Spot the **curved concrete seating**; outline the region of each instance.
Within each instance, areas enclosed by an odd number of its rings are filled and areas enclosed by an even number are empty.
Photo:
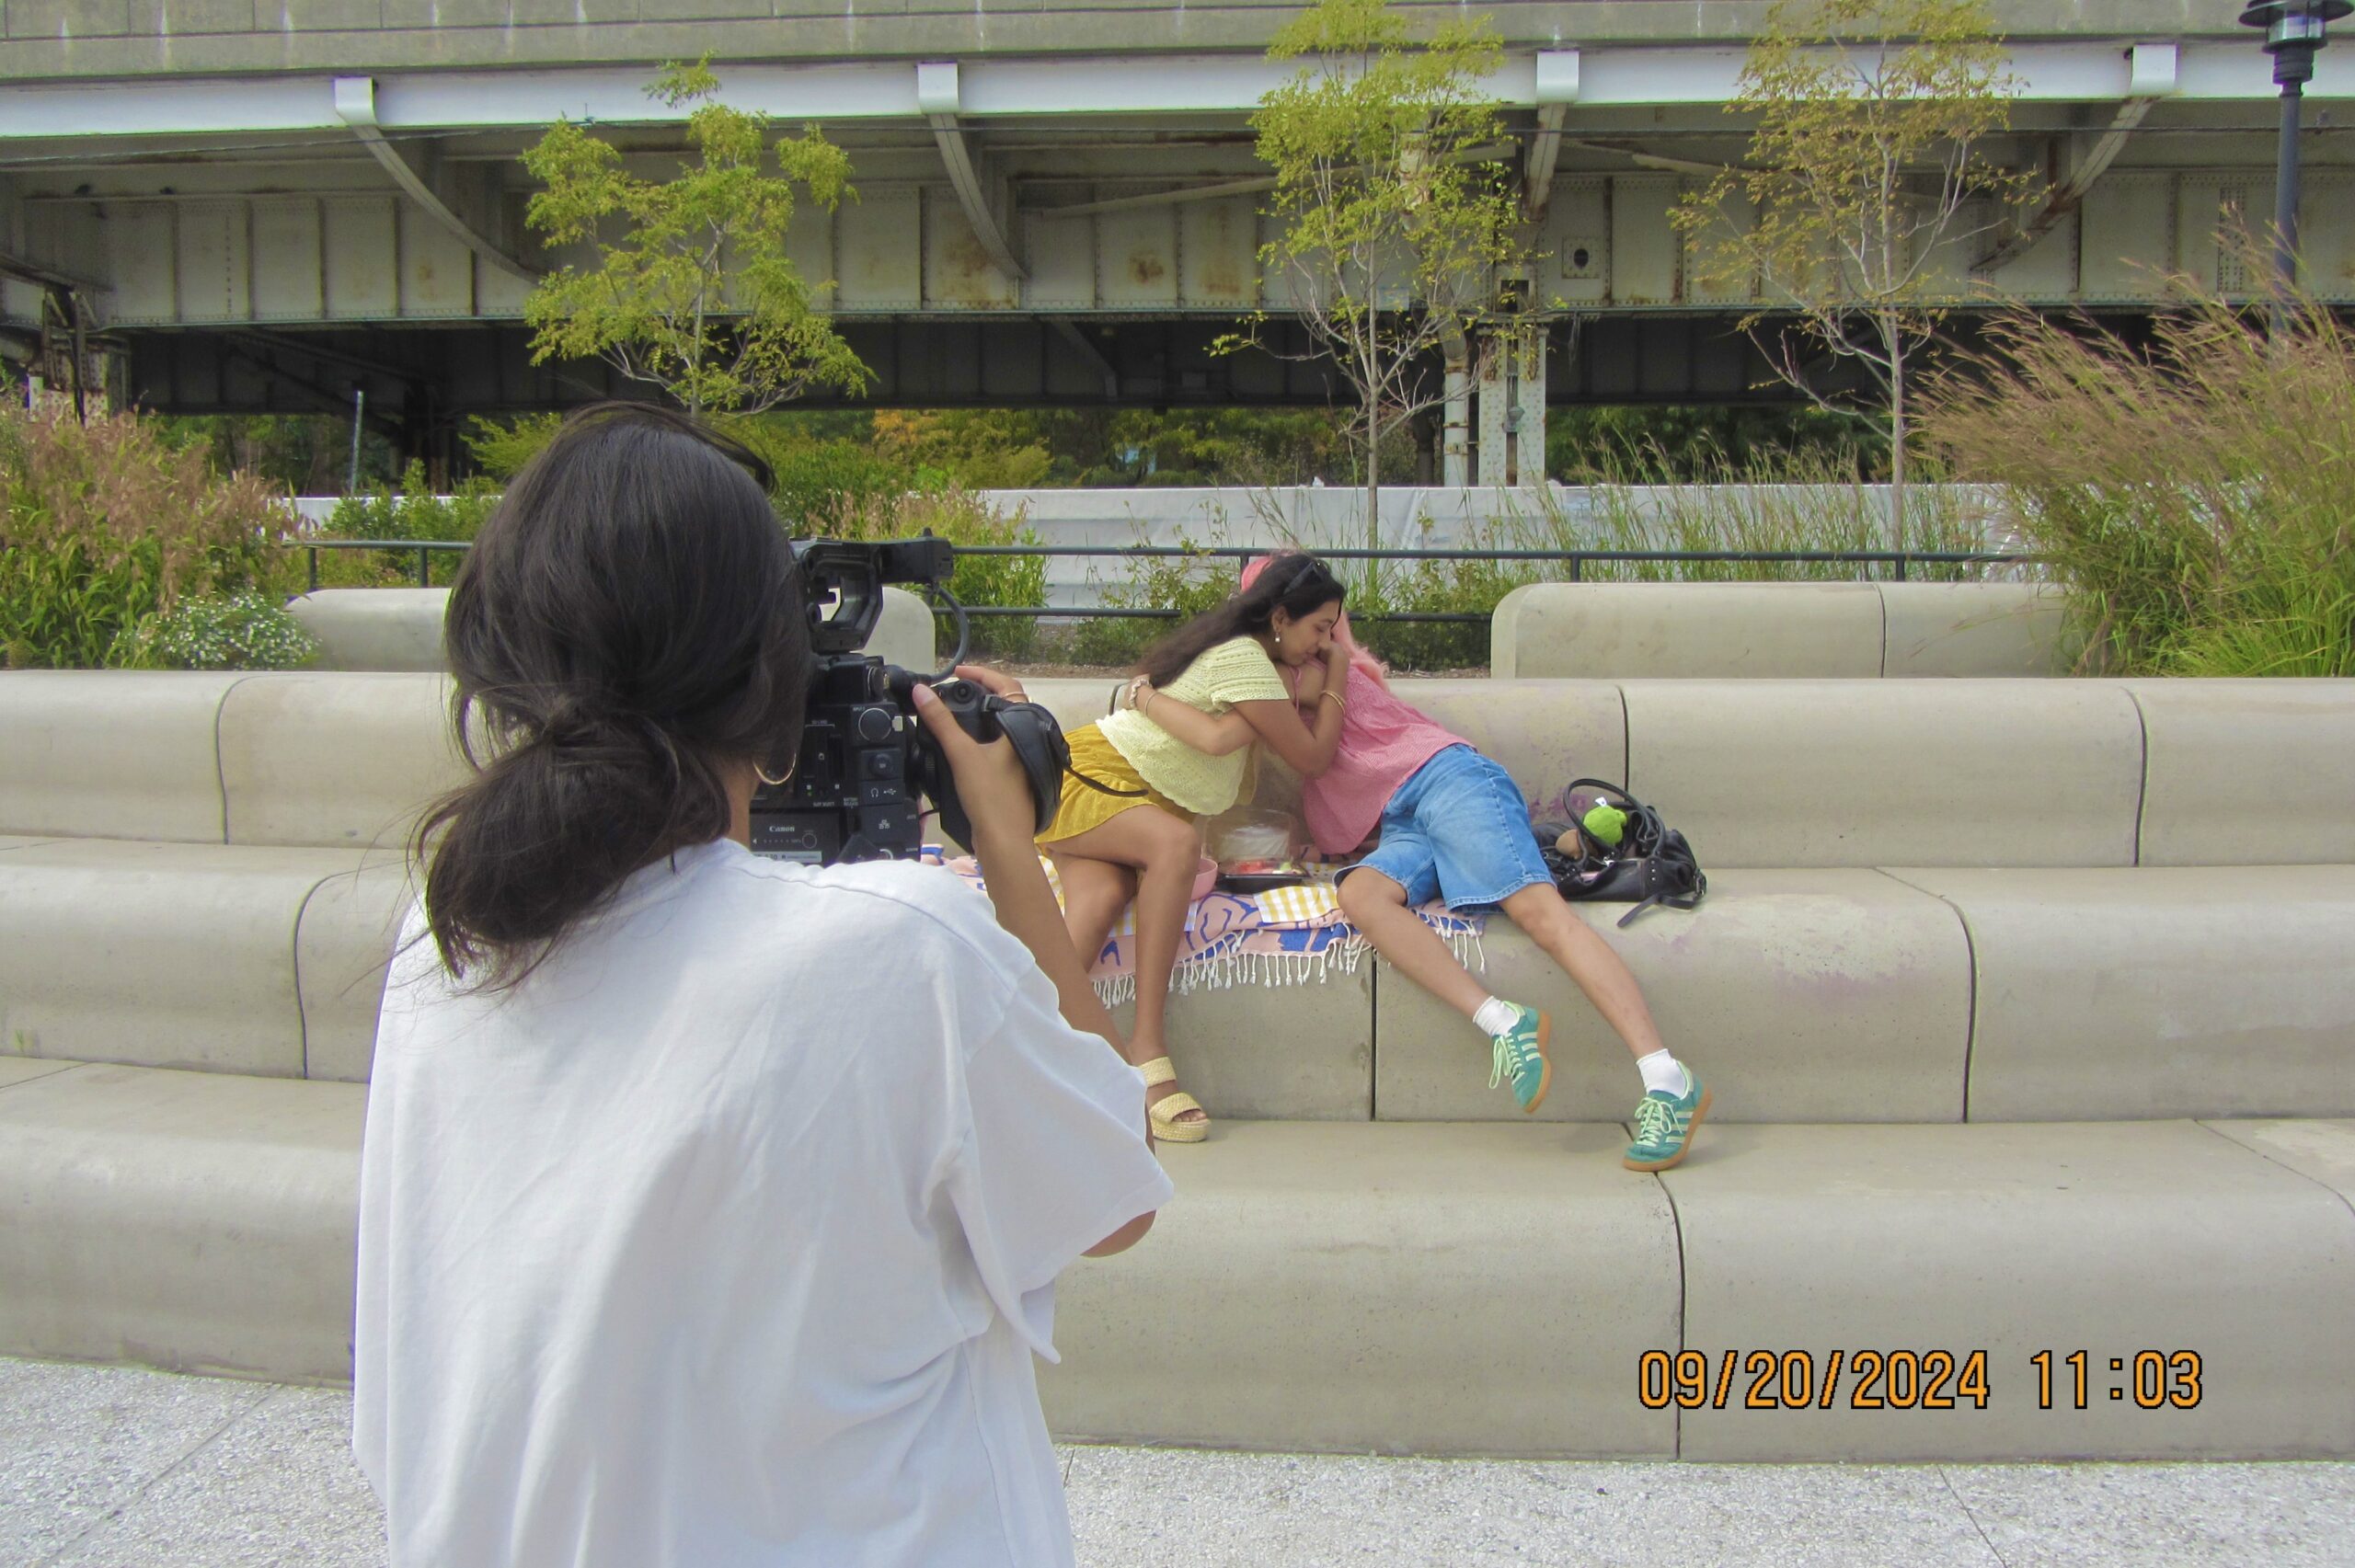
[[[219,716],[220,776],[224,795],[227,842],[241,844],[379,846],[398,852],[425,803],[462,783],[467,774],[450,731],[450,681],[437,674],[290,673],[252,677],[229,692]]]
[[[1375,960],[1368,954],[1350,971],[1335,964],[1322,976],[1295,984],[1270,986],[1251,982],[1170,996],[1166,1027],[1184,1086],[1218,1117],[1312,1121],[1363,1121],[1373,1116],[1376,1051]],[[1133,1027],[1133,1002],[1113,1008],[1114,1021],[1124,1033]]]
[[[2067,675],[2074,670],[2082,645],[2065,624],[2065,595],[2055,586],[2043,583],[1881,583],[1875,585],[1883,607],[1882,677],[2001,678]]]
[[[220,847],[78,840],[22,848],[0,859],[0,1000],[10,1046],[17,1055],[143,1062],[267,1075],[303,1075],[304,1031],[293,963],[296,929],[304,901],[326,876],[349,866],[351,858],[291,850],[234,852]]]
[[[1775,1121],[1959,1121],[1971,1041],[1971,952],[1960,920],[1936,898],[1873,870],[1729,871],[1717,876],[1699,912],[1650,910],[1625,931],[1614,927],[1628,904],[1574,906],[1622,956],[1641,984],[1664,1039],[1708,1077],[1716,1101],[1712,1119]],[[1488,1086],[1489,1044],[1465,1019],[1384,964],[1375,978],[1376,1106],[1384,1120],[1522,1120],[1509,1093]],[[1552,1013],[1554,1080],[1540,1118],[1570,1121],[1623,1120],[1641,1091],[1626,1050],[1557,965],[1505,919],[1494,917],[1484,934],[1485,982],[1494,993]]]
[[[1731,870],[1719,873],[1702,911],[1653,910],[1621,931],[1622,904],[1580,907],[1642,982],[1665,1037],[1710,1075],[1720,1121],[1809,1122],[2131,1118],[2185,1115],[2355,1115],[2355,1012],[2341,956],[2355,945],[2355,867],[2286,867],[2258,888],[2237,867],[2133,870]],[[412,889],[401,862],[348,852],[63,841],[0,843],[0,1002],[20,1054],[360,1082],[366,1078],[384,975]],[[1221,1119],[1519,1120],[1508,1096],[1488,1087],[1486,1044],[1462,1018],[1370,955],[1292,983],[1200,990],[1171,999],[1169,1036],[1184,1082]],[[1551,958],[1499,916],[1482,940],[1489,989],[1554,1013],[1556,1082],[1541,1118],[1592,1122],[1624,1117],[1634,1092],[1624,1049]]]
[[[1488,1050],[1469,1024],[1373,957],[1290,986],[1207,990],[1172,999],[1169,1031],[1182,1077],[1219,1120],[1209,1146],[1165,1150],[1180,1189],[1146,1246],[1067,1275],[1047,1408],[1063,1436],[1271,1448],[1778,1459],[2355,1455],[2354,1356],[2331,1326],[2355,1294],[2355,837],[2342,783],[2355,773],[2355,681],[1436,681],[1405,683],[1407,697],[1500,759],[1540,798],[1583,773],[1623,778],[1691,836],[1713,881],[1700,911],[1579,910],[1628,959],[1671,1043],[1708,1076],[1717,1099],[1702,1152],[1660,1179],[1617,1167],[1637,1082],[1620,1046],[1551,961],[1501,918],[1484,937],[1489,987],[1555,1013],[1553,1094],[1534,1123],[1488,1083]],[[228,677],[0,676],[0,733],[45,736],[41,761],[0,761],[0,1350],[314,1380],[348,1375],[353,1185],[363,1087],[368,1070],[384,971],[409,892],[399,838],[422,799],[460,779],[439,675],[307,673]],[[1890,1350],[1987,1349],[1988,1410],[1855,1409],[1749,1410],[1749,1352]],[[1637,1395],[1644,1352],[1744,1353],[1725,1408],[1648,1408]],[[2107,1359],[2153,1348],[2202,1355],[2205,1398],[2188,1411],[2109,1402]],[[2030,1354],[2094,1356],[2091,1408],[2038,1410]],[[1037,681],[1031,690],[1071,725],[1102,713],[1109,681]],[[1261,799],[1296,801],[1297,782],[1269,767]],[[83,799],[82,772],[107,774],[110,802]]]
[[[62,839],[0,853],[0,1039],[15,1056],[123,1062],[261,1076],[365,1076],[401,880],[396,868],[362,870],[354,853]]]
[[[1244,1123],[1207,1146],[1164,1149],[1179,1189],[1144,1247],[1068,1272],[1058,1291],[1060,1366],[1041,1369],[1041,1393],[1059,1436],[1308,1450],[1773,1459],[2355,1457],[2355,1350],[2338,1322],[2355,1288],[2355,1121],[1914,1127],[1727,1127],[1709,1155],[1653,1179],[1617,1167],[1618,1127]],[[349,1377],[357,1160],[364,1093],[359,1086],[0,1060],[0,1352],[321,1381]],[[1987,1409],[1855,1409],[1846,1373],[1832,1408],[1748,1410],[1751,1351],[1808,1351],[1818,1387],[1832,1350],[1988,1350]],[[2203,1395],[2195,1409],[2145,1410],[2105,1396],[2142,1349],[2200,1353]],[[1641,1357],[1691,1348],[1709,1357],[1709,1392],[1699,1408],[1646,1407]],[[2030,1355],[2092,1355],[2089,1402],[2039,1411]],[[1745,1357],[1716,1407],[1716,1371],[1728,1348]]]
[[[1881,674],[1882,608],[1872,583],[1534,583],[1514,589],[1499,603],[1492,619],[1491,670],[1495,679],[1713,677],[1859,678]]]
[[[321,589],[291,600],[286,608],[319,643],[316,669],[344,671],[439,672],[446,668],[442,638],[449,589]],[[934,660],[935,619],[920,597],[902,588],[886,588],[881,617],[867,651],[910,669],[929,668]]]
[[[439,671],[446,668],[441,638],[449,589],[320,589],[290,600],[285,608],[320,645],[315,665],[322,670],[358,671]]]
[[[21,835],[105,836],[204,842],[222,842],[224,808],[215,736],[222,699],[243,678],[235,674],[26,670],[0,673],[0,831]]]
[[[2355,865],[2292,865],[2248,872],[2231,867],[2120,870],[1902,870],[1890,873],[1951,904],[1968,931],[1976,979],[1970,1026],[1969,1114],[1973,1121],[2137,1119],[2183,1116],[2355,1116],[2355,992],[2348,957],[2355,952]]]
[[[404,863],[370,860],[353,869],[338,871],[322,880],[305,902],[296,933],[295,968],[304,1030],[304,1074],[309,1078],[364,1082],[370,1075],[380,1005],[401,921],[417,898],[412,875]]]
[[[362,1087],[113,1066],[0,1062],[0,1353],[314,1382],[350,1379]]]
[[[2346,1302],[2355,1299],[2355,1185],[2236,1142],[2232,1123],[2151,1122],[1918,1127],[1726,1127],[1712,1156],[1664,1173],[1683,1244],[1683,1344],[1717,1360],[1728,1349],[1811,1352],[1819,1386],[1832,1350],[1989,1351],[1987,1408],[1855,1410],[1851,1379],[1830,1409],[1744,1410],[1745,1375],[1729,1402],[1683,1413],[1681,1455],[1706,1459],[1901,1460],[2230,1455],[2246,1459],[2355,1453],[2355,1341],[2342,1331]],[[2134,1357],[2143,1350],[2198,1353],[2202,1375],[2196,1408],[2140,1409],[2133,1395]],[[2291,1135],[2355,1149],[2355,1123],[2304,1122]],[[2087,1408],[2076,1411],[2065,1356],[2080,1349],[2089,1356]],[[2052,1352],[2055,1409],[2039,1409],[2033,1354]]]
[[[1235,1128],[1213,1143],[1163,1151],[1179,1195],[1160,1215],[1149,1242],[1117,1259],[1085,1260],[1059,1281],[1056,1339],[1062,1364],[1039,1369],[1051,1427],[1069,1438],[1365,1452],[1672,1457],[1674,1411],[1646,1412],[1631,1395],[1642,1351],[1679,1344],[1680,1273],[1675,1218],[1658,1184],[1618,1168],[1619,1128],[1262,1124]]]
[[[2148,759],[2141,837],[2141,863],[2147,865],[2326,864],[2355,862],[2355,683],[2345,680],[2245,679],[2123,681],[2142,719]]]
[[[2064,626],[2062,596],[2056,588],[2040,583],[1700,582],[1693,583],[1537,583],[1513,589],[1499,603],[1491,622],[1491,673],[1496,679],[1577,678],[1843,679],[1878,677],[2013,677],[2062,675],[2072,670],[2077,652]]]
[[[2355,681],[1400,681],[1401,693],[1499,759],[1543,807],[1579,773],[1621,779],[1687,833],[1706,866],[2094,865],[2355,862],[2355,830],[2338,783],[2355,769]],[[0,832],[352,847],[398,844],[419,805],[465,776],[447,733],[447,681],[430,674],[295,672],[241,676],[13,673],[0,677],[0,732],[38,743],[0,752]],[[1102,716],[1111,681],[1040,679],[1031,691],[1069,727]],[[1266,799],[1284,805],[1297,785],[1269,766]]]
[[[2048,866],[2132,865],[2143,776],[2142,724],[2133,698],[2118,683],[2097,681],[1660,681],[1622,682],[1628,720],[1628,787],[1687,835],[1705,868],[1914,864]],[[2340,698],[2355,704],[2355,683]]]

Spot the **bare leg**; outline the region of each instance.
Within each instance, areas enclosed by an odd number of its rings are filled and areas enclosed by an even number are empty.
[[[1665,1047],[1637,981],[1614,949],[1573,912],[1553,886],[1534,884],[1505,898],[1503,911],[1568,973],[1637,1059]]]
[[[1129,1059],[1139,1066],[1168,1054],[1165,1034],[1166,998],[1201,849],[1198,828],[1149,804],[1125,809],[1108,822],[1052,845],[1059,867],[1070,860],[1093,860],[1132,870],[1136,875],[1136,1014],[1129,1043]],[[1174,1082],[1148,1091],[1148,1105],[1177,1091]],[[1178,1118],[1182,1121],[1207,1119],[1189,1113]]]
[[[1384,957],[1402,973],[1469,1018],[1475,1014],[1489,992],[1458,960],[1442,938],[1407,907],[1405,888],[1376,869],[1361,868],[1350,873],[1340,884],[1338,898],[1343,912]]]
[[[1084,967],[1093,968],[1120,916],[1134,898],[1138,878],[1132,869],[1105,862],[1058,854],[1050,849],[1063,889],[1066,925]]]

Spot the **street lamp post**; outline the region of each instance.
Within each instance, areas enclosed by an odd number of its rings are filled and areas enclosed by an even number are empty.
[[[2296,282],[2300,183],[2299,140],[2303,86],[2314,74],[2315,54],[2325,46],[2326,24],[2355,13],[2355,0],[2250,0],[2239,16],[2241,25],[2266,29],[2265,51],[2273,56],[2273,78],[2280,92],[2280,119],[2276,191],[2276,266],[2280,294],[2285,300]]]

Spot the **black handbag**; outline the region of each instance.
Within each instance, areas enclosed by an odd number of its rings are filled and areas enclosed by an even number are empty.
[[[1574,781],[1566,795],[1589,786],[1627,814],[1620,844],[1603,846],[1581,830],[1575,840],[1581,851],[1575,858],[1557,848],[1557,841],[1576,825],[1568,822],[1534,823],[1544,861],[1566,900],[1633,901],[1637,905],[1616,923],[1623,928],[1653,905],[1693,910],[1706,892],[1706,879],[1683,833],[1666,827],[1656,810],[1636,800],[1620,787],[1599,779],[1584,778]]]

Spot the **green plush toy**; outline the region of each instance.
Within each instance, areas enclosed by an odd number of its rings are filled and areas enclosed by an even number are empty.
[[[1627,813],[1606,801],[1598,803],[1589,808],[1581,819],[1581,825],[1585,832],[1597,842],[1607,847],[1616,848],[1623,840]]]

